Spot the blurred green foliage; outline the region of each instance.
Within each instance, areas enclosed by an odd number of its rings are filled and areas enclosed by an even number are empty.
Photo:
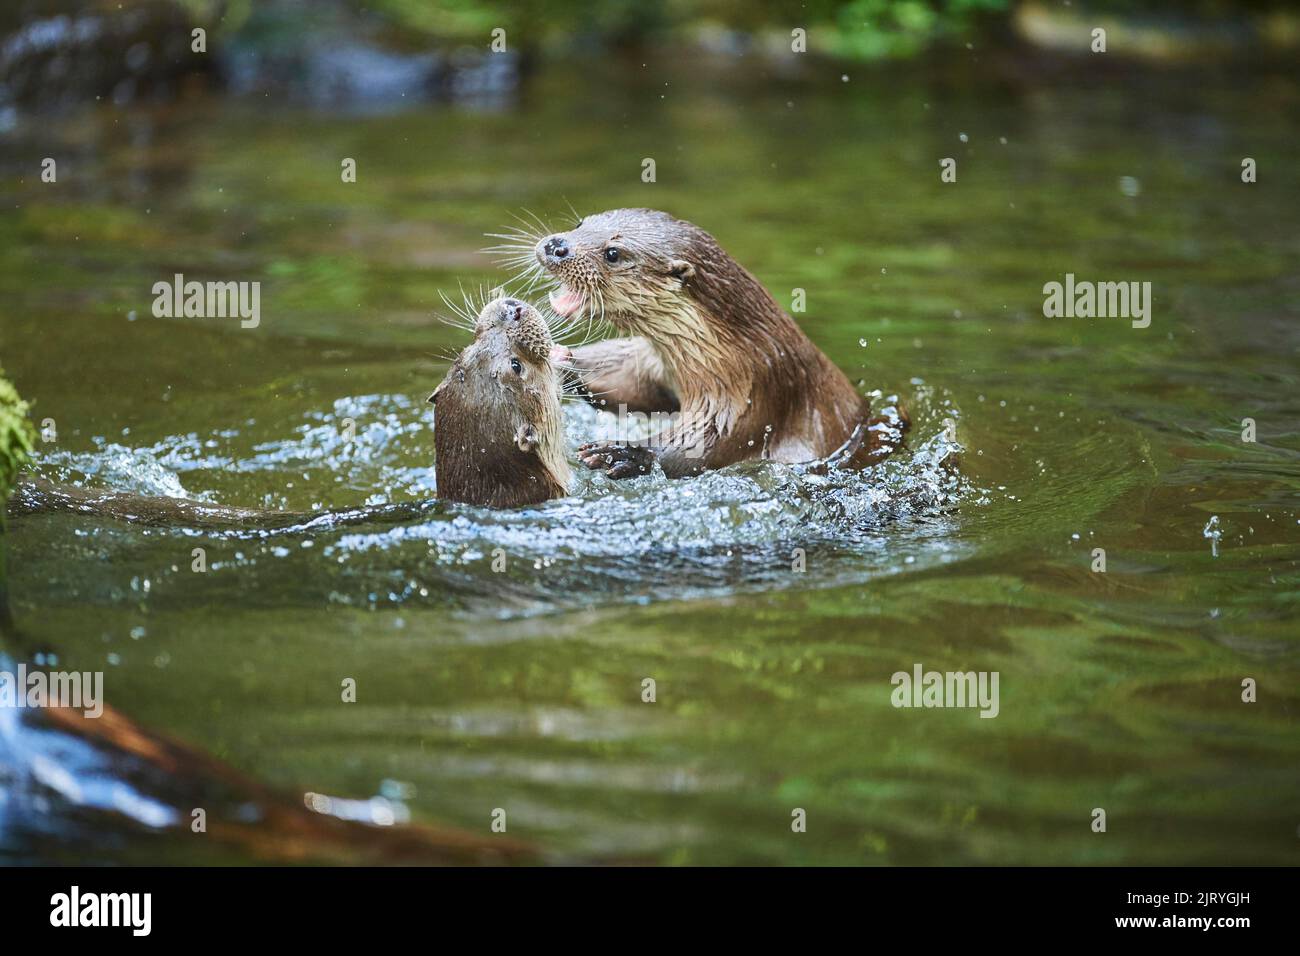
[[[667,0],[655,4],[637,0],[602,0],[598,3],[578,4],[546,0],[348,0],[356,10],[374,11],[399,31],[480,44],[493,28],[503,28],[516,49],[535,49],[550,41],[583,41],[621,45],[668,38],[705,27],[787,37],[796,26],[808,30],[809,49],[860,60],[913,56],[938,42],[1005,27],[1015,8],[1033,0],[809,0],[797,5],[781,0]],[[1096,0],[1088,5],[1088,12],[1127,16],[1174,25],[1182,19],[1220,21],[1287,9],[1291,0],[1153,0],[1138,7],[1126,0]],[[1036,6],[1068,13],[1071,9],[1040,1]]]
[[[21,399],[13,385],[3,377],[3,369],[0,369],[0,506],[6,500],[14,485],[18,471],[29,458],[34,448],[34,429],[27,416],[28,404]],[[0,523],[3,523],[3,511],[0,509]]]
[[[704,31],[735,31],[741,44],[752,38],[787,42],[794,27],[808,30],[809,50],[858,60],[914,56],[937,44],[1010,31],[1012,18],[1025,7],[1065,21],[1082,14],[1118,17],[1176,33],[1192,22],[1211,30],[1252,25],[1255,29],[1291,36],[1295,31],[1295,0],[1143,0],[1097,0],[1073,5],[1047,0],[805,0],[797,4],[784,0],[600,0],[583,4],[555,0],[24,0],[23,4],[0,5],[0,33],[59,14],[100,16],[133,7],[179,7],[191,22],[207,26],[219,41],[233,35],[260,40],[301,39],[301,33],[380,31],[396,47],[451,43],[485,47],[494,28],[505,28],[511,49],[533,51],[548,46],[624,46],[686,38]]]
[[[391,19],[396,25],[444,38],[458,38],[479,43],[495,28],[504,28],[516,47],[536,47],[544,40],[558,35],[585,36],[615,43],[630,42],[659,33],[672,26],[685,23],[700,4],[691,2],[646,3],[641,0],[613,0],[592,4],[561,3],[554,0],[431,0],[373,0],[364,6]]]
[[[851,0],[847,3],[827,5],[835,7],[835,24],[839,28],[834,51],[842,55],[868,59],[917,54],[934,40],[971,29],[979,15],[1007,10],[1009,0],[939,0],[933,3],[922,0]]]
[[[561,35],[616,43],[628,43],[705,25],[754,32],[768,30],[784,34],[797,26],[829,36],[827,51],[864,59],[917,53],[933,40],[965,30],[982,14],[1008,11],[1012,0],[812,0],[797,8],[777,0],[669,0],[663,3],[646,3],[641,0],[608,0],[595,4],[558,3],[553,0],[525,0],[515,3],[492,0],[378,0],[365,4],[402,27],[438,35],[480,39],[496,26],[504,28],[519,46],[527,48]]]
[[[27,415],[28,407],[0,369],[0,635],[12,629],[7,596],[7,566],[5,552],[5,528],[6,502],[15,484],[18,472],[29,459],[34,447],[35,431]]]

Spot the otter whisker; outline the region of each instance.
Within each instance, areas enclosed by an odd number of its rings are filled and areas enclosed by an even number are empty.
[[[531,294],[542,277],[536,269],[530,269],[523,272],[522,276],[528,277],[528,281],[521,287],[521,298]]]
[[[442,324],[455,329],[461,332],[473,333],[473,328],[465,324],[450,320],[442,316],[435,316],[438,321]]]
[[[462,332],[473,333],[474,329],[470,326],[464,323],[456,321],[440,315],[435,315],[435,318],[442,324]]]
[[[522,268],[514,271],[503,283],[504,288],[519,289],[515,294],[520,297],[526,296],[536,284],[537,280],[535,275],[530,270]]]
[[[502,258],[495,260],[500,267],[508,269],[513,273],[511,281],[518,280],[529,274],[534,274],[540,277],[540,267],[531,258],[517,257]]]
[[[478,315],[484,303],[476,305],[474,296],[466,291],[462,284],[458,281],[458,290],[462,301],[458,302],[448,297],[441,289],[438,293],[442,301],[455,317],[445,316],[436,312],[434,317],[443,324],[474,334],[477,330]],[[482,289],[478,298],[482,298]]]
[[[579,214],[570,201],[566,198],[563,199],[568,208],[573,218],[575,227],[582,221],[583,217]]]
[[[519,232],[511,231],[502,233],[484,233],[485,238],[498,239],[521,248],[532,248],[541,237],[529,232]]]
[[[505,250],[479,250],[483,252],[491,254],[493,262],[500,268],[506,268],[513,272],[523,273],[534,268],[532,256],[518,253],[503,254]]]
[[[582,320],[573,315],[562,317],[548,307],[543,313],[544,319],[551,330],[553,337],[558,339],[567,336],[577,328]]]
[[[443,350],[435,350],[437,351],[425,352],[420,352],[419,354],[426,358],[430,358],[448,360],[454,360],[455,356],[454,355],[450,356]]]
[[[517,253],[506,255],[501,255],[502,250],[480,250],[484,252],[495,253],[494,260],[499,266],[508,267],[521,271],[526,270],[531,270],[534,268],[531,262],[532,257],[522,255]]]
[[[541,230],[543,235],[550,235],[553,231],[550,226],[529,209],[525,208],[523,210],[537,225]]]
[[[486,233],[483,235],[499,238],[522,239],[531,238],[541,238],[533,224],[520,219],[521,228],[508,224],[502,227],[504,231],[500,233]]]
[[[515,213],[511,213],[512,217],[519,223],[519,227],[511,226],[505,227],[507,232],[513,232],[517,238],[529,238],[534,245],[544,237],[551,234],[552,230],[538,217],[530,211],[524,210],[531,217],[531,221]]]
[[[592,295],[596,308],[584,310],[588,313],[586,327],[582,340],[577,347],[581,347],[617,331],[606,318],[605,304],[603,294],[599,289],[594,289]]]
[[[580,329],[580,322],[571,319],[567,319],[553,326],[553,335],[557,337],[567,337]],[[578,343],[579,346],[586,343],[585,338],[584,341]]]
[[[535,243],[526,240],[512,241],[507,240],[491,246],[485,247],[485,250],[489,250],[495,252],[511,252],[521,255],[527,253],[531,254],[533,248]]]
[[[614,389],[606,389],[600,390],[587,388],[583,394],[589,395],[593,397],[598,397],[603,395],[612,394],[618,390]]]
[[[468,309],[468,301],[463,301],[462,305],[453,301],[441,290],[439,290],[439,295],[444,304],[456,315],[472,326],[476,318]],[[464,299],[462,289],[462,301]]]
[[[474,315],[477,316],[487,304],[488,299],[484,288],[481,281],[477,287],[477,295],[472,288],[468,293],[458,281],[462,295],[465,299],[470,312]]]
[[[585,309],[588,324],[587,335],[582,344],[592,341],[593,337],[601,332],[607,323],[605,319],[606,309],[603,290],[597,286],[592,288],[589,298],[593,300],[594,308]]]
[[[462,280],[457,278],[457,289],[464,304],[464,307],[467,313],[472,314],[476,311],[470,295],[466,291]]]
[[[534,282],[540,280],[544,275],[544,271],[538,262],[530,255],[526,257],[520,256],[497,260],[501,265],[514,268],[517,279],[529,274],[535,275]]]

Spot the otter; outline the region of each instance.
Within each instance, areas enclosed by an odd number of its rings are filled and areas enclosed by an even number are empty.
[[[475,325],[475,341],[458,356],[444,380],[427,400],[435,405],[435,460],[438,497],[460,502],[503,508],[534,504],[566,495],[571,474],[564,452],[560,398],[561,381],[553,360],[567,357],[568,350],[556,346],[545,321],[535,308],[510,297],[487,304]]]
[[[760,283],[700,227],[657,210],[630,207],[587,216],[569,230],[540,238],[532,251],[539,271],[554,283],[549,302],[560,319],[607,319],[630,336],[572,349],[572,369],[582,394],[598,404],[636,411],[680,411],[676,423],[655,439],[657,447],[605,442],[580,446],[578,455],[584,464],[616,478],[647,473],[656,459],[668,477],[690,476],[755,457],[793,464],[839,455],[858,467],[878,460],[898,446],[910,422],[904,412],[872,419],[870,402],[859,394],[843,373],[812,343]]]
[[[477,316],[474,341],[462,351],[428,401],[435,404],[435,458],[436,494],[439,499],[492,508],[510,508],[539,503],[566,494],[571,474],[565,455],[562,430],[561,385],[556,363],[568,359],[568,349],[555,344],[545,320],[535,308],[515,298],[498,298],[486,304]],[[216,506],[193,500],[88,489],[39,479],[20,479],[8,506],[13,517],[49,511],[69,511],[146,525],[203,528],[290,528],[322,520],[334,524],[352,524],[380,518],[416,517],[424,506],[418,503],[306,512]]]

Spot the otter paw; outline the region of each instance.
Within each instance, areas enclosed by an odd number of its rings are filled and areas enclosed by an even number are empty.
[[[577,449],[579,460],[591,470],[603,470],[610,478],[619,479],[649,474],[652,470],[656,458],[654,452],[648,447],[603,442],[584,444]]]
[[[537,447],[539,440],[536,430],[531,424],[526,424],[520,426],[515,435],[515,444],[519,450],[526,453],[530,453]]]

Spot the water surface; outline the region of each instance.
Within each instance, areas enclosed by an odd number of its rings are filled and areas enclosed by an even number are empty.
[[[1300,842],[1297,621],[1300,604],[1300,378],[1295,77],[1262,72],[1027,75],[974,62],[931,73],[822,67],[792,78],[743,60],[688,64],[643,59],[587,63],[585,95],[572,96],[572,63],[542,72],[514,103],[489,111],[427,106],[373,115],[334,115],[244,99],[194,98],[166,108],[100,106],[58,119],[22,119],[0,139],[0,359],[39,420],[54,419],[58,440],[41,446],[40,474],[107,487],[298,510],[407,504],[373,519],[271,534],[158,531],[63,514],[18,520],[9,528],[13,607],[25,637],[69,668],[104,671],[109,704],[285,793],[392,799],[414,820],[486,833],[494,807],[547,858],[685,863],[1295,863]],[[665,208],[709,228],[782,301],[806,289],[802,327],[864,389],[904,400],[916,422],[908,449],[872,473],[821,480],[759,462],[688,481],[577,479],[570,499],[499,514],[435,503],[429,394],[465,337],[437,320],[441,294],[496,285],[504,276],[480,250],[523,209],[562,224],[571,204],[583,213],[627,204]],[[9,799],[34,811],[3,816],[3,852],[25,859],[243,859],[189,842],[170,816],[87,810],[24,797],[11,774]],[[1043,318],[1041,286],[1065,275],[1153,283],[1153,322]],[[262,281],[262,323],[152,317],[152,283],[185,277]],[[891,674],[925,669],[1000,672],[1000,715],[891,707]],[[572,444],[609,427],[592,409],[569,408]],[[60,157],[57,185],[36,176],[43,156]],[[1258,160],[1260,183],[1239,182],[1245,155]],[[939,182],[943,157],[958,159],[958,183]],[[357,158],[358,182],[340,183],[341,158]],[[640,182],[642,158],[657,159],[657,183]],[[794,807],[808,810],[807,833],[790,832]],[[1258,682],[1258,703],[1241,703],[1242,679]],[[344,678],[357,681],[357,703],[339,702]],[[1108,811],[1106,834],[1089,829],[1096,807]],[[204,548],[209,571],[191,571],[193,548]],[[643,679],[656,680],[656,703],[641,702]]]

